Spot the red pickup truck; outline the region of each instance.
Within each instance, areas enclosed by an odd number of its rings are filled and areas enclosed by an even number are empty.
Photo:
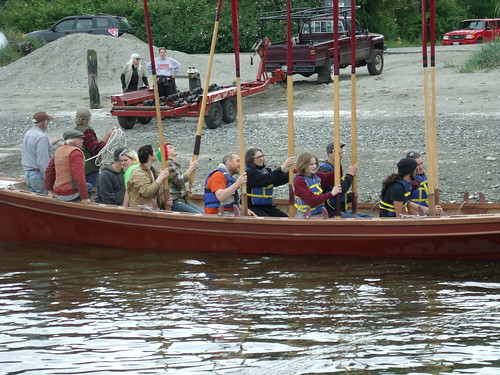
[[[293,66],[294,74],[299,74],[308,77],[314,74],[318,73],[318,82],[329,83],[333,81],[334,46],[333,19],[331,8],[326,7],[292,11],[292,17],[299,30],[298,35],[293,37],[292,42]],[[384,36],[380,34],[370,33],[356,21],[356,67],[367,66],[370,75],[381,75],[384,66],[383,53],[386,48]],[[351,19],[348,15],[348,8],[343,8],[338,24],[339,38],[339,62],[341,69],[351,65],[351,40],[350,35]],[[287,50],[286,41],[271,42],[266,51],[265,67],[269,72],[276,69],[286,67],[287,63]],[[261,16],[261,29],[263,34],[266,22],[276,20],[281,21],[286,20],[286,13],[274,13]]]
[[[474,44],[478,44],[489,41],[493,41],[500,36],[500,19],[476,19],[462,20],[455,30],[444,34],[443,39],[443,45],[453,45]]]

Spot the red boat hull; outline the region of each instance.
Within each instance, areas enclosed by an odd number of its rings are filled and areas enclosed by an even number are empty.
[[[500,259],[500,214],[460,215],[438,218],[412,219],[311,219],[224,217],[166,212],[152,212],[93,204],[63,203],[49,197],[19,190],[0,190],[0,240],[39,242],[124,248],[160,249],[170,251],[191,251],[303,255],[318,254],[379,257],[460,258]]]

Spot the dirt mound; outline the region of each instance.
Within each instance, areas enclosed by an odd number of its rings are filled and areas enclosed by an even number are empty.
[[[59,39],[46,45],[23,58],[5,67],[0,69],[0,82],[3,87],[10,89],[44,89],[51,88],[55,89],[80,88],[87,86],[87,50],[93,49],[97,52],[98,64],[98,86],[103,89],[120,89],[120,76],[123,66],[133,53],[138,53],[143,59],[142,63],[146,64],[150,59],[148,45],[134,36],[127,34],[117,38],[102,35],[74,34]],[[188,67],[196,67],[204,77],[205,76],[208,63],[208,55],[189,55],[181,52],[168,50],[168,54],[180,62],[183,74]],[[234,82],[234,69],[228,69],[227,65],[222,69],[217,69],[221,74],[212,74],[212,81],[222,86]],[[253,79],[255,75],[253,68],[245,78]],[[214,71],[216,73],[217,56],[214,61]],[[158,48],[154,48],[155,54]]]

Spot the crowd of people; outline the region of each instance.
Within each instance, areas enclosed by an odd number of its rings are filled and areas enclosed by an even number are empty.
[[[357,198],[357,192],[349,192],[359,169],[359,164],[350,165],[345,176],[341,165],[345,144],[336,150],[333,142],[326,144],[326,160],[321,163],[316,155],[305,151],[296,158],[290,157],[274,170],[266,166],[264,152],[259,148],[249,148],[245,154],[245,171],[240,171],[240,157],[238,153],[232,152],[225,154],[219,164],[206,177],[204,185],[204,209],[191,202],[192,191],[185,185],[194,178],[198,165],[198,160],[192,160],[184,173],[178,160],[179,152],[172,143],[167,143],[155,153],[152,145],[144,145],[136,151],[120,145],[114,150],[112,163],[100,166],[95,159],[106,146],[115,129],[109,129],[100,141],[92,127],[92,117],[89,108],[78,108],[75,117],[75,127],[63,134],[63,144],[52,153],[52,148],[60,142],[60,138],[49,140],[45,133],[53,117],[44,112],[36,112],[33,116],[33,127],[25,133],[22,143],[22,164],[25,174],[25,180],[29,191],[48,195],[62,201],[88,203],[93,200],[97,203],[152,210],[168,210],[198,214],[238,216],[242,214],[269,217],[289,217],[273,203],[273,191],[275,187],[288,184],[294,198],[295,218],[327,218],[337,216],[345,218],[368,218],[374,216],[349,209],[351,202]],[[419,153],[412,151],[397,163],[397,171],[383,180],[379,205],[380,217],[403,217],[407,215],[429,215],[428,187],[422,157]],[[160,96],[166,96],[176,92],[175,75],[179,73],[180,65],[175,59],[167,56],[167,49],[159,47],[159,57],[143,66],[139,55],[133,54],[123,68],[121,76],[123,92],[137,91],[143,85],[148,86],[147,72],[155,73]],[[335,183],[335,159],[338,154],[340,183]],[[166,168],[158,170],[152,165],[164,157]],[[245,208],[243,213],[240,189],[245,185]],[[436,215],[443,215],[441,206],[435,205]]]

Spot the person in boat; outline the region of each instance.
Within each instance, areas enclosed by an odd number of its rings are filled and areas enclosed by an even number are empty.
[[[157,160],[156,153],[154,153],[151,145],[145,145],[138,150],[139,166],[133,170],[128,181],[127,189],[129,200],[129,207],[134,208],[139,208],[139,206],[145,206],[154,210],[165,209],[165,203],[171,205],[172,202],[165,202],[163,190],[163,182],[168,176],[169,170],[165,169],[159,172],[151,165]]]
[[[159,57],[155,58],[156,77],[158,86],[159,96],[167,96],[176,93],[176,89],[175,76],[179,73],[181,65],[178,61],[170,57],[167,57],[167,51],[165,47],[159,47]],[[146,68],[151,75],[152,73],[152,66],[151,61],[147,63]]]
[[[186,201],[186,195],[192,196],[192,191],[185,188],[186,183],[188,182],[191,175],[198,167],[198,160],[190,162],[190,166],[184,174],[182,171],[180,165],[177,161],[179,153],[172,143],[166,143],[167,151],[166,153],[167,157],[167,167],[169,171],[169,182],[170,196],[173,202],[172,211],[196,213],[204,213],[204,210],[191,202]]]
[[[120,155],[120,161],[122,168],[124,172],[124,181],[125,193],[123,203],[124,208],[129,206],[129,199],[127,189],[128,181],[133,170],[140,165],[137,153],[134,150],[124,149]]]
[[[239,203],[238,188],[247,182],[247,172],[242,172],[236,180],[233,176],[240,172],[240,158],[238,154],[234,153],[228,153],[223,156],[222,161],[215,170],[211,171],[207,177],[205,182],[204,195],[204,205],[206,214],[231,215],[236,215],[240,212]],[[250,215],[254,215],[252,211],[248,210]]]
[[[324,173],[322,172],[317,172],[318,162],[318,158],[313,154],[309,152],[304,152],[297,158],[297,172],[294,178],[294,187],[295,199],[296,217],[322,217],[325,206],[325,202],[341,192],[341,185],[334,186],[330,192],[323,193],[324,189],[330,186],[334,185],[334,176],[333,172]]]
[[[248,200],[248,207],[258,216],[283,217],[289,216],[273,204],[273,187],[283,185],[289,183],[289,175],[285,170],[295,164],[295,157],[290,157],[279,167],[274,170],[265,167],[264,155],[261,149],[257,148],[250,148],[245,155],[245,159],[247,176]]]
[[[86,180],[95,188],[97,184],[99,172],[99,167],[95,162],[95,158],[107,143],[115,128],[113,127],[106,132],[101,142],[99,141],[94,130],[91,126],[91,111],[87,108],[78,108],[76,112],[75,121],[76,125],[75,129],[83,133],[84,135],[84,146],[83,150],[85,157],[85,172]]]
[[[428,180],[424,169],[424,165],[423,158],[420,153],[415,151],[411,151],[406,154],[406,157],[414,159],[417,163],[417,169],[414,178],[411,182],[411,193],[410,197],[411,201],[419,205],[424,207],[424,212],[428,213],[429,209],[428,190]],[[439,215],[445,215],[440,205],[435,205],[436,212],[439,212]]]
[[[113,205],[122,205],[123,203],[125,193],[124,174],[120,159],[120,155],[125,149],[125,147],[119,147],[114,152],[113,156],[114,156],[113,163],[104,167],[99,175],[95,202]]]
[[[137,91],[141,84],[149,86],[146,69],[141,63],[141,57],[137,54],[132,54],[129,61],[125,64],[122,70],[121,76],[121,80],[122,88],[123,92],[128,92]]]
[[[348,192],[352,185],[354,177],[358,174],[359,167],[357,163],[354,165],[349,166],[348,170],[345,176],[343,176],[343,170],[341,164],[340,175],[341,177],[340,184],[342,188],[342,193],[340,197],[341,208],[340,206],[341,217],[346,218],[354,218],[365,217],[369,218],[374,216],[365,213],[359,212],[355,215],[349,208],[349,204],[351,200],[350,194]],[[325,173],[334,171],[335,153],[334,146],[334,142],[330,142],[326,146],[327,159],[319,165],[318,171]],[[328,200],[325,206],[328,212],[329,217],[334,217],[336,213],[336,208],[337,196]],[[340,144],[340,157],[341,163],[344,155],[344,148],[345,144]],[[325,189],[326,192],[331,191],[333,184]]]
[[[24,134],[22,142],[22,165],[25,177],[25,182],[29,191],[46,194],[44,179],[44,174],[51,157],[51,147],[61,140],[57,137],[50,141],[46,134],[49,122],[54,118],[45,112],[36,112],[33,116],[33,127]]]
[[[55,151],[54,156],[50,161],[45,172],[45,188],[50,196],[65,202],[80,201],[85,204],[90,202],[89,197],[92,189],[92,185],[86,182],[84,170],[85,160],[83,150],[82,152],[84,134],[77,130],[69,130],[63,134],[64,145],[59,148]]]

